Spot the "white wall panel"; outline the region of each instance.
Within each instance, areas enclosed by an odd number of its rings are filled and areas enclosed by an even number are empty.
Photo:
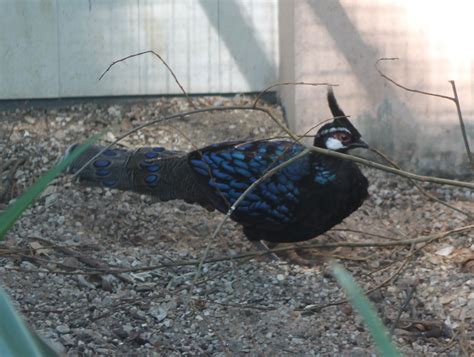
[[[139,59],[131,59],[124,63],[117,64],[99,83],[98,78],[111,62],[122,57],[138,52],[139,47],[138,34],[139,25],[138,16],[138,0],[103,0],[99,1],[69,0],[59,0],[58,5],[59,35],[59,68],[60,82],[59,95],[64,97],[79,96],[120,95],[130,95],[139,93]]]
[[[25,0],[0,0],[0,99],[40,97],[56,97],[59,92],[59,81],[57,43],[57,13],[56,0],[31,1]]]
[[[98,78],[111,62],[125,56],[147,50],[153,50],[159,53],[173,69],[183,85],[191,93],[209,93],[257,91],[276,81],[278,58],[277,0],[50,0],[0,0],[0,52],[3,58],[0,64],[0,99],[124,95],[172,94],[180,92],[174,81],[161,63],[150,54],[118,64],[98,83]]]

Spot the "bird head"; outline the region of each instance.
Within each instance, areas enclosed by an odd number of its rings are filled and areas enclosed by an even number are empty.
[[[368,148],[368,145],[361,139],[361,135],[358,131],[352,124],[339,106],[334,95],[332,88],[329,87],[327,98],[330,109],[335,119],[331,122],[326,124],[320,128],[315,136],[313,145],[319,147],[341,152],[345,152],[354,148]]]

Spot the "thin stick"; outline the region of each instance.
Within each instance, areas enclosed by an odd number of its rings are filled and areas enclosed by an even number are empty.
[[[405,258],[402,265],[397,269],[395,273],[385,280],[380,284],[366,291],[365,294],[367,295],[379,289],[387,284],[394,279],[400,274],[402,270],[408,263],[411,258],[430,244],[438,240],[440,240],[449,236],[452,234],[457,233],[463,232],[465,227],[468,230],[474,229],[474,225],[470,225],[472,226],[460,227],[460,228],[425,237],[423,238],[428,238],[421,240],[420,238],[416,239],[410,239],[406,242],[412,241],[411,247],[412,247],[411,251]],[[345,298],[344,300],[340,300],[321,305],[309,305],[303,310],[308,313],[320,311],[322,309],[327,307],[340,305],[348,302]],[[415,244],[421,242],[425,243],[420,247],[413,249]]]
[[[105,151],[118,143],[126,137],[144,128],[174,119],[181,118],[195,114],[206,112],[218,111],[237,110],[243,108],[240,106],[232,106],[230,107],[218,107],[199,109],[194,110],[186,112],[175,114],[160,118],[150,121],[131,129],[123,134],[119,136],[113,141],[105,146],[95,155],[80,168],[76,171],[72,177],[75,178],[90,164]]]
[[[404,302],[399,310],[397,315],[390,329],[389,336],[393,336],[394,331],[400,320],[401,316],[403,312],[406,308],[411,300],[416,290],[416,285],[413,285],[408,293],[406,298]]]
[[[451,85],[453,90],[454,96],[454,100],[456,107],[458,115],[461,130],[465,146],[467,153],[471,166],[472,169],[474,169],[474,160],[472,156],[472,152],[471,152],[467,135],[462,114],[460,107],[455,81],[453,80],[448,81]]]
[[[185,96],[188,102],[192,108],[196,109],[196,107],[179,81],[171,68],[167,63],[159,54],[152,50],[149,50],[145,51],[130,55],[115,61],[110,64],[107,69],[103,72],[99,78],[99,82],[105,75],[115,64],[126,61],[128,59],[146,54],[150,53],[157,57],[160,60],[170,73],[179,87],[182,92]]]
[[[258,185],[263,181],[271,176],[283,168],[287,166],[296,160],[308,154],[310,150],[306,149],[300,153],[271,169],[266,172],[254,182],[243,192],[229,209],[224,217],[216,228],[209,241],[205,249],[204,253],[198,266],[196,272],[194,280],[190,290],[190,295],[193,289],[194,281],[198,280],[203,263],[206,258],[211,245],[215,238],[222,229],[223,225],[226,221],[232,214],[243,199]],[[287,128],[282,128],[298,142],[303,138],[301,137],[297,137],[291,132]],[[267,248],[267,252],[264,254],[272,254],[263,242],[262,244]],[[269,112],[268,115],[278,123],[278,122]],[[310,131],[308,131],[304,134],[306,134]]]
[[[298,135],[300,138],[307,137],[307,136],[314,137],[314,135],[307,135],[308,133],[317,128],[323,124],[330,121],[335,120],[333,119],[344,118],[341,116],[339,117],[333,117],[325,119],[319,122],[308,129],[304,135]],[[345,118],[349,118],[351,116],[345,116]]]
[[[258,185],[263,181],[277,172],[281,169],[289,165],[296,160],[308,154],[310,152],[306,149],[300,153],[294,156],[288,160],[266,172],[266,173],[257,180],[250,185],[239,197],[228,210],[223,219],[219,223],[212,235],[203,253],[196,271],[190,291],[191,295],[194,286],[194,282],[200,277],[200,273],[205,260],[206,260],[211,244],[215,239],[221,230],[224,224],[230,217],[236,208],[247,195]],[[263,254],[268,254],[268,252],[264,252]]]
[[[400,239],[386,236],[379,234],[368,232],[363,231],[350,228],[334,228],[330,230],[332,231],[330,232],[347,232],[370,236],[387,240],[396,241]]]
[[[338,84],[333,84],[325,82],[321,83],[311,82],[282,82],[278,83],[275,83],[267,87],[259,93],[256,97],[254,101],[253,107],[256,108],[259,100],[265,93],[271,89],[279,86],[294,85],[319,86],[338,86]]]
[[[401,84],[400,84],[385,74],[380,70],[378,66],[379,62],[384,61],[390,61],[399,60],[399,58],[395,57],[391,58],[381,58],[376,61],[375,67],[377,71],[382,77],[396,86],[410,92],[432,96],[441,98],[453,101],[455,101],[456,100],[452,97],[435,93],[428,92],[409,88]]]
[[[378,72],[382,77],[396,86],[410,92],[417,93],[449,100],[454,102],[456,106],[457,111],[461,130],[469,161],[474,170],[474,161],[471,150],[470,151],[469,143],[463,119],[454,79],[449,81],[453,89],[454,97],[413,89],[400,84],[385,74],[380,70],[378,66],[379,62],[384,61],[388,61],[397,60],[400,58],[381,58],[376,61],[375,67]]]
[[[451,230],[437,233],[432,235],[424,236],[397,241],[377,242],[372,241],[360,242],[318,243],[302,245],[293,245],[286,247],[271,249],[270,252],[280,252],[298,249],[329,248],[348,247],[352,248],[363,247],[390,247],[411,245],[421,243],[426,243],[428,244],[452,235],[463,233],[474,230],[474,225],[468,225]],[[163,263],[144,267],[126,268],[108,268],[106,269],[81,267],[81,272],[48,271],[51,273],[70,275],[75,275],[80,274],[84,275],[89,274],[93,275],[106,273],[113,274],[132,272],[140,272],[156,270],[161,268],[181,266],[195,266],[200,264],[202,259],[197,260],[179,261],[172,263]],[[235,255],[206,259],[202,264],[206,264],[234,260],[245,260],[265,255],[268,253],[258,251]],[[11,267],[4,267],[7,269],[11,269]],[[44,261],[49,263],[51,261]],[[70,269],[72,267],[66,266]]]
[[[419,248],[413,250],[414,246],[412,243],[410,253],[406,256],[401,265],[397,268],[395,272],[386,279],[381,282],[374,287],[367,290],[364,294],[369,295],[374,292],[380,289],[384,286],[396,279],[402,272],[404,268],[405,268],[416,253],[426,247],[430,243],[434,241],[432,240]],[[323,308],[340,305],[348,302],[347,298],[341,300],[322,305],[317,306],[313,306],[305,308],[305,312],[319,311]]]
[[[388,166],[376,163],[370,160],[367,160],[356,156],[345,154],[330,150],[316,147],[309,147],[310,151],[316,152],[330,156],[336,157],[352,161],[387,172],[395,174],[404,177],[419,181],[426,182],[430,182],[439,184],[444,185],[448,185],[466,188],[474,189],[474,183],[467,182],[454,180],[444,179],[436,177],[420,175],[405,171],[389,167]]]
[[[422,188],[418,183],[411,179],[407,180],[414,185],[422,194],[428,198],[445,206],[462,214],[471,219],[474,219],[474,217],[470,212],[466,212],[442,200],[431,194]],[[378,150],[374,149],[369,149],[373,152],[381,157],[395,168],[400,169],[400,167],[394,162],[390,159],[384,154]]]
[[[397,277],[405,267],[408,263],[411,256],[410,254],[403,262],[397,270],[391,275],[380,283],[364,292],[364,295],[369,295],[374,292],[378,290],[389,283]],[[349,302],[346,298],[339,300],[319,305],[310,305],[306,306],[303,310],[305,314],[309,314],[313,313],[318,312],[323,309],[328,307],[341,305]]]
[[[355,156],[341,153],[331,150],[311,146],[307,146],[300,142],[299,138],[289,130],[273,116],[271,112],[264,108],[258,107],[254,108],[250,106],[231,106],[227,107],[218,107],[199,109],[172,115],[150,121],[130,130],[117,138],[116,140],[106,146],[95,155],[76,172],[72,177],[77,177],[82,170],[91,163],[106,150],[116,144],[127,136],[145,127],[153,125],[162,122],[177,118],[184,117],[199,113],[217,111],[244,110],[254,110],[264,112],[274,121],[294,140],[305,146],[308,150],[322,154],[352,161],[390,173],[424,182],[430,182],[445,185],[474,189],[474,183],[460,181],[420,175],[397,169],[368,160]]]

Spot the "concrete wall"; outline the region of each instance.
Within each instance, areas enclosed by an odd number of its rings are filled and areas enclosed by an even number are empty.
[[[114,67],[101,82],[98,78],[111,62],[125,56],[147,50],[156,50],[173,69],[185,88],[191,93],[217,93],[258,91],[277,80],[278,57],[277,0],[30,0],[0,0],[0,99],[49,98],[87,96],[170,94],[179,93],[179,89],[162,64],[151,55],[131,59]]]
[[[279,2],[280,36],[280,77],[282,81],[288,80],[338,83],[335,92],[341,106],[361,129],[367,141],[376,147],[384,150],[406,167],[419,172],[430,172],[447,175],[468,175],[472,173],[468,166],[455,107],[452,102],[401,90],[380,77],[373,65],[380,57],[399,57],[400,61],[383,63],[379,66],[390,76],[406,86],[452,96],[451,86],[447,81],[455,79],[472,146],[474,146],[474,71],[474,41],[470,40],[474,27],[471,17],[474,9],[474,3],[466,1],[438,2],[419,0],[336,0],[330,1],[308,0],[283,0]],[[280,91],[293,130],[303,132],[320,120],[331,117],[325,101],[325,89],[316,87],[285,87]]]

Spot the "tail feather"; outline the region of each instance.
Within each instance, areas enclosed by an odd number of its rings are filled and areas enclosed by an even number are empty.
[[[91,146],[68,167],[68,173],[75,174],[81,170],[77,177],[79,181],[90,186],[99,186],[124,190],[134,190],[133,170],[127,168],[128,162],[135,152],[122,149],[107,149],[88,165],[84,167],[83,166],[101,151],[104,147],[96,146]],[[74,150],[77,147],[74,145],[67,149],[66,155]]]
[[[177,199],[182,199],[190,203],[197,203],[209,208],[207,199],[199,190],[194,174],[188,164],[186,152],[166,150],[160,147],[146,147],[134,150],[120,149],[122,148],[107,149],[94,159],[84,168],[82,167],[104,148],[100,146],[91,146],[68,167],[68,173],[74,174],[81,170],[77,177],[80,182],[89,186],[97,186],[149,194],[162,201]],[[66,152],[65,156],[74,150],[77,146],[71,146]]]

